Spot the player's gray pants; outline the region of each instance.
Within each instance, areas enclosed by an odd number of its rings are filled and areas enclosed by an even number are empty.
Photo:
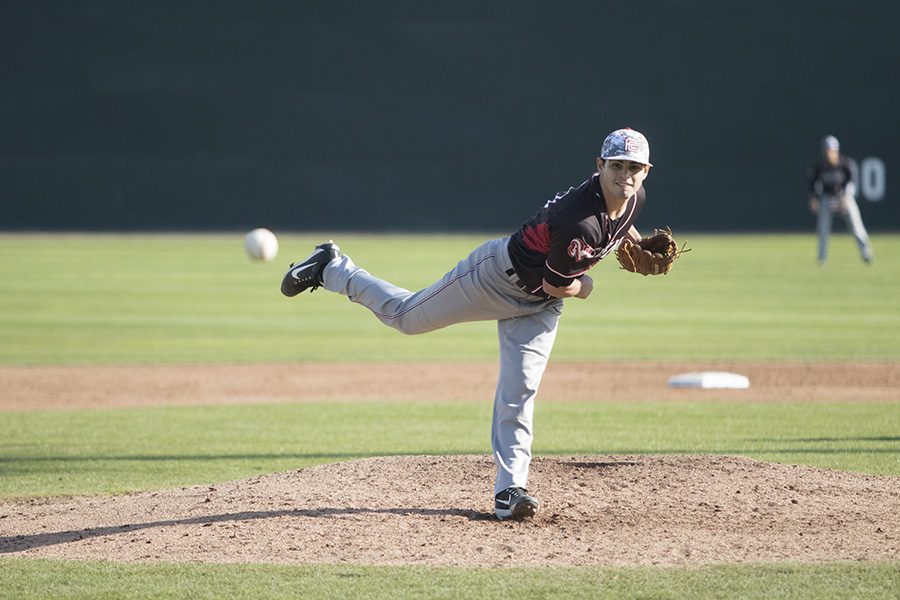
[[[857,203],[852,195],[847,195],[843,197],[825,196],[820,199],[817,222],[818,244],[818,262],[823,263],[827,260],[828,243],[832,228],[833,216],[836,212],[841,214],[857,243],[862,258],[867,262],[871,260],[873,256],[869,237],[862,221]]]
[[[324,270],[324,287],[368,308],[385,324],[407,334],[421,334],[457,323],[484,320],[498,320],[500,371],[496,390],[492,423],[492,447],[497,468],[495,494],[511,486],[526,487],[531,456],[534,400],[554,342],[563,303],[560,299],[547,300],[529,294],[516,286],[506,272],[512,266],[507,249],[508,237],[489,241],[477,248],[453,269],[429,287],[414,293],[377,278],[360,268],[346,255],[331,261]]]

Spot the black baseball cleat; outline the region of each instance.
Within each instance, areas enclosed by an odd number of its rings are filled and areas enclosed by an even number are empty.
[[[323,272],[326,265],[333,259],[342,256],[339,247],[330,240],[328,242],[315,246],[315,251],[305,260],[299,264],[292,263],[281,283],[281,291],[284,296],[292,297],[308,289],[313,291],[323,284]]]
[[[526,489],[519,487],[509,487],[495,496],[495,514],[501,520],[511,519],[516,520],[533,517],[541,503],[536,498],[529,496]]]

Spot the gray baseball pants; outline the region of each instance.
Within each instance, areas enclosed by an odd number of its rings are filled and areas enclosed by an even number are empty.
[[[871,260],[873,256],[870,240],[861,218],[860,212],[855,198],[849,194],[842,197],[834,196],[824,196],[820,198],[819,208],[817,220],[818,246],[818,262],[823,263],[827,260],[828,243],[832,228],[833,216],[836,212],[842,215],[857,243],[861,257],[867,262]]]
[[[377,278],[360,268],[346,255],[332,260],[323,271],[324,287],[368,308],[381,322],[405,334],[421,334],[457,323],[484,320],[498,320],[500,370],[495,394],[491,433],[493,454],[496,465],[495,494],[511,486],[527,487],[533,432],[534,400],[552,349],[563,304],[562,299],[544,299],[527,293],[514,284],[515,276],[506,275],[512,266],[507,249],[508,238],[499,238],[482,244],[434,284],[414,293]]]

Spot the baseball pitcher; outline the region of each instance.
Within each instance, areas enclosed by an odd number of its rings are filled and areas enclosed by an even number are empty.
[[[612,131],[603,143],[596,171],[587,181],[548,200],[514,235],[488,241],[475,249],[437,282],[414,293],[376,277],[358,266],[331,241],[319,245],[307,260],[292,265],[282,280],[281,291],[287,297],[321,286],[369,309],[382,323],[406,334],[421,334],[466,321],[497,320],[501,367],[494,402],[491,440],[496,469],[494,491],[495,515],[502,520],[534,516],[540,502],[527,491],[532,442],[534,401],[557,334],[557,326],[566,298],[585,299],[591,295],[594,283],[587,270],[613,251],[622,240],[642,241],[634,223],[647,199],[642,185],[650,170],[649,145],[644,135],[629,128]]]

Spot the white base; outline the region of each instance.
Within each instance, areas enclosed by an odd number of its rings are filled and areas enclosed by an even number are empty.
[[[743,375],[726,372],[707,371],[703,372],[686,373],[674,376],[669,379],[669,386],[677,388],[728,389],[745,389],[749,388],[749,378]]]

